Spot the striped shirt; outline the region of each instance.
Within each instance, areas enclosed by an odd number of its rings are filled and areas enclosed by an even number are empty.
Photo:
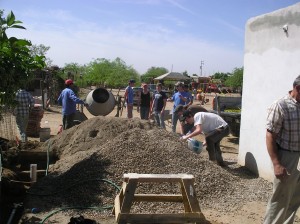
[[[20,89],[21,90],[18,90],[16,94],[16,98],[15,98],[18,103],[15,112],[16,110],[16,115],[19,115],[24,116],[29,114],[29,109],[34,106],[34,100],[31,94],[28,92],[24,90]]]
[[[281,148],[294,151],[300,151],[300,104],[293,98],[289,94],[275,102],[268,108],[266,129],[271,132],[277,134],[276,144],[277,142]]]

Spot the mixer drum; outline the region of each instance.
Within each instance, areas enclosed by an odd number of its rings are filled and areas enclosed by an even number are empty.
[[[93,90],[88,94],[86,98],[86,102],[89,106],[88,105],[87,109],[92,115],[96,116],[100,115],[105,116],[112,112],[116,104],[115,99],[112,93],[108,91],[104,88],[98,88],[94,90]]]

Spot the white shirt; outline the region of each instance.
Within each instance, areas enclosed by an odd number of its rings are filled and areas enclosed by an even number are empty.
[[[194,126],[199,125],[200,123],[203,134],[206,134],[214,130],[223,126],[225,126],[224,127],[228,125],[219,115],[213,113],[205,112],[199,112],[194,115]]]

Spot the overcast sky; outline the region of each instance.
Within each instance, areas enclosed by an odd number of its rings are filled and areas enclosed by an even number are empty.
[[[203,60],[202,75],[206,76],[219,72],[231,72],[234,68],[243,66],[244,41],[245,26],[248,19],[292,5],[299,1],[293,0],[0,0],[0,9],[4,9],[5,17],[11,9],[16,16],[16,20],[21,20],[27,29],[10,31],[8,35],[31,40],[33,44],[43,44],[50,47],[47,57],[54,61],[52,63],[61,67],[68,63],[78,63],[82,65],[86,64],[97,58],[103,58],[111,60],[120,57],[128,66],[132,66],[141,74],[145,73],[150,67],[166,67],[169,71],[180,72],[187,71],[189,75],[195,74],[200,75],[200,65]]]

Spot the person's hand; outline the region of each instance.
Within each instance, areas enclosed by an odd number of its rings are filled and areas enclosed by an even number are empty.
[[[289,176],[290,174],[285,167],[280,164],[276,165],[274,167],[274,173],[276,177],[277,178],[281,180],[283,180]]]
[[[163,117],[164,114],[164,111],[163,109],[160,113]]]
[[[182,141],[184,141],[188,139],[189,138],[185,135],[183,136],[181,136],[180,139]]]
[[[202,145],[205,146],[207,145],[206,141],[204,141]]]

